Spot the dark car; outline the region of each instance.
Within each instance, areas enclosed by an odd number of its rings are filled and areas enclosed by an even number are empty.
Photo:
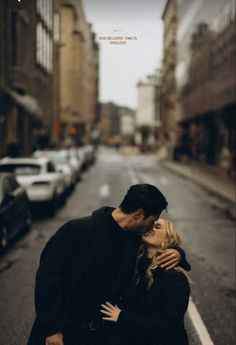
[[[23,187],[19,185],[15,178],[13,174],[5,173],[0,173],[0,251],[4,251],[7,247],[10,240],[20,232],[23,230],[29,230],[31,225],[31,218],[30,207],[28,199],[26,192]]]

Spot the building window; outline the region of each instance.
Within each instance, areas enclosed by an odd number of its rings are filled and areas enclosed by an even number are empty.
[[[60,17],[59,13],[55,13],[57,14],[54,14],[54,40],[55,42],[59,42],[60,40]]]
[[[53,4],[52,0],[37,0],[37,11],[40,16],[42,21],[48,29],[52,29],[52,25],[53,21],[52,19],[53,15]]]
[[[49,52],[49,72],[52,72],[53,68],[53,44],[51,39],[50,37]]]
[[[36,37],[37,39],[36,59],[37,63],[47,71],[52,73],[53,61],[53,56],[52,58],[53,50],[53,44],[52,39],[41,23],[40,21],[37,25]]]
[[[235,6],[234,1],[230,4],[231,3],[226,4],[219,14],[213,21],[212,25],[212,29],[217,32],[220,32],[226,29],[230,23],[230,22],[235,20]]]
[[[46,70],[46,59],[47,47],[46,36],[46,32],[44,27],[42,27],[42,40],[43,44],[42,51],[42,65]]]
[[[36,35],[36,45],[37,43],[36,50],[36,60],[38,64],[42,64],[43,60],[43,40],[42,33],[43,35],[42,28],[42,24],[40,23],[37,24]]]
[[[50,71],[50,63],[51,47],[50,49],[51,44],[49,35],[46,32],[46,60],[45,62],[47,71]]]
[[[48,72],[52,72],[53,64],[53,43],[52,34],[53,12],[53,4],[52,0],[37,0],[37,6],[38,20],[36,38],[37,42],[36,59],[37,63]]]
[[[49,29],[52,29],[53,19],[53,4],[52,0],[48,0],[48,25]]]

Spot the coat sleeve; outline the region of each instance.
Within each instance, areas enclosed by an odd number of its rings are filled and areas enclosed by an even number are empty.
[[[61,319],[62,311],[64,278],[67,271],[71,264],[73,248],[73,221],[70,221],[62,226],[48,242],[42,252],[40,259],[40,264],[36,276],[35,297],[36,319],[46,336],[54,334],[62,331]]]
[[[121,330],[136,338],[140,337],[144,338],[149,337],[160,339],[166,339],[171,336],[172,339],[180,337],[180,332],[183,328],[183,318],[188,306],[190,289],[186,278],[183,273],[174,271],[175,272],[169,272],[163,283],[162,292],[159,302],[156,298],[152,306],[152,310],[148,313],[144,315],[136,307],[136,311],[130,310],[122,310],[119,316],[117,325],[122,328]],[[155,303],[161,303],[163,307],[161,312],[159,311],[155,312]],[[153,291],[154,295],[155,295],[155,291]],[[156,307],[158,309],[157,304]]]
[[[185,251],[181,248],[182,247],[176,246],[174,249],[178,250],[181,256],[181,260],[179,264],[184,270],[189,271],[191,270],[191,266],[186,259],[186,255]]]

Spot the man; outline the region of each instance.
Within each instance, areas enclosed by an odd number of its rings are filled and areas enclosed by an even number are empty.
[[[110,326],[101,322],[100,305],[108,300],[115,304],[121,299],[127,284],[133,276],[141,235],[152,230],[154,223],[159,217],[161,213],[167,206],[167,201],[161,192],[154,186],[147,184],[140,184],[131,186],[118,208],[104,207],[94,212],[92,216],[71,221],[62,226],[48,242],[42,253],[39,267],[36,278],[35,300],[37,316],[27,345],[105,345],[110,344]],[[176,266],[180,260],[180,251],[182,258],[181,264],[185,269],[187,264],[184,258],[185,253],[179,248],[169,250],[160,256],[160,261],[171,268]]]

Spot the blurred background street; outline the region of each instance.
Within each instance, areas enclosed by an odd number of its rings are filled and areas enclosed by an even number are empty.
[[[182,245],[192,266],[192,295],[186,320],[191,345],[235,345],[235,228],[236,124],[235,65],[236,51],[235,0],[145,0],[98,1],[92,0],[1,0],[0,5],[0,294],[0,345],[24,345],[34,317],[33,295],[35,273],[41,251],[47,241],[62,224],[71,219],[86,215],[103,205],[118,206],[129,185],[142,182],[154,184],[165,194],[169,202],[169,215],[177,225],[182,239]]]

